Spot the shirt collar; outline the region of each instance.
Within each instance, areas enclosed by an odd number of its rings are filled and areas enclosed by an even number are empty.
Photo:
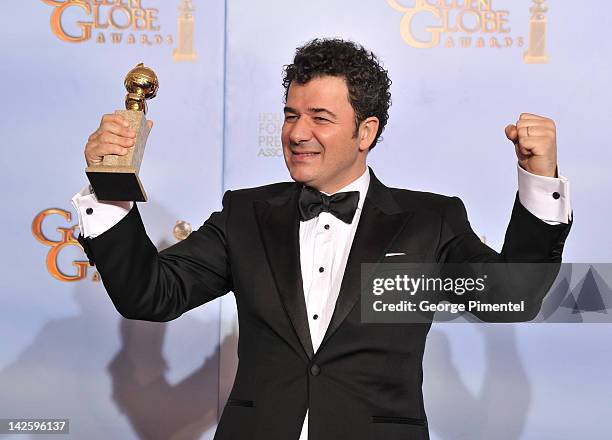
[[[369,186],[370,180],[370,176],[369,169],[366,165],[366,168],[363,174],[355,180],[350,183],[337,191],[333,194],[340,192],[359,191],[359,199],[357,209],[361,210],[365,201],[365,199]],[[328,195],[333,195],[331,194],[324,193]]]

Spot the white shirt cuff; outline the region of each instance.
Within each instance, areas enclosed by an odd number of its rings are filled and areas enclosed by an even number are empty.
[[[92,193],[89,185],[86,185],[81,191],[73,196],[71,200],[73,206],[77,214],[79,223],[79,229],[84,237],[93,238],[108,230],[118,223],[132,208],[134,202],[128,201],[99,201],[96,196]]]
[[[557,178],[541,176],[533,174],[525,170],[517,163],[518,175],[518,185],[519,199],[522,205],[535,216],[549,224],[569,223],[571,214],[570,197],[570,189],[569,180],[561,175]]]

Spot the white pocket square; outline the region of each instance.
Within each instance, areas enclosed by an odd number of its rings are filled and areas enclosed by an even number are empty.
[[[386,252],[385,257],[398,256],[406,255],[406,254],[401,252],[399,253],[387,253]]]

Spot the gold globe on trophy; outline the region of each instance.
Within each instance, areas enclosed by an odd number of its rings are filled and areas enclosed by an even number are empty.
[[[126,201],[146,201],[147,197],[138,175],[144,152],[146,143],[150,130],[147,125],[146,115],[147,107],[146,100],[156,97],[159,86],[159,81],[153,70],[140,63],[126,75],[124,82],[125,87],[128,93],[125,99],[126,110],[117,110],[114,114],[119,114],[128,122],[129,126],[136,134],[135,144],[127,150],[127,154],[122,156],[111,154],[105,156],[100,164],[87,167],[86,172],[94,192],[99,200]]]

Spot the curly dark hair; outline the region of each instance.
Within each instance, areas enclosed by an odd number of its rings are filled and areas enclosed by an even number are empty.
[[[369,148],[371,150],[377,143],[388,119],[388,110],[391,104],[391,97],[390,90],[391,80],[375,55],[360,45],[353,42],[340,39],[315,39],[297,48],[293,63],[284,66],[283,84],[286,101],[290,84],[294,81],[299,84],[305,84],[313,78],[329,75],[344,78],[347,84],[349,99],[350,103],[356,114],[356,124],[354,136],[357,136],[359,124],[368,117],[378,117],[379,123],[377,134]]]

